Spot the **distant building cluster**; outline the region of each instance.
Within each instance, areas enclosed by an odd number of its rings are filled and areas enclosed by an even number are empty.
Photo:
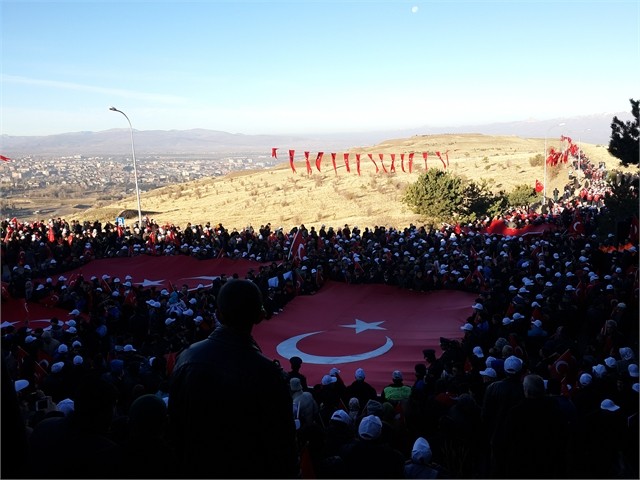
[[[4,198],[42,196],[44,189],[66,186],[75,188],[83,192],[100,192],[106,194],[130,193],[133,189],[134,181],[133,164],[130,156],[90,156],[75,155],[60,157],[28,156],[12,158],[11,163],[7,164],[0,180]],[[232,156],[208,156],[198,155],[169,156],[149,155],[136,157],[140,189],[146,191],[172,184],[196,180],[208,177],[222,176],[235,171],[271,168],[278,163],[278,159],[273,159],[266,155],[237,154]]]

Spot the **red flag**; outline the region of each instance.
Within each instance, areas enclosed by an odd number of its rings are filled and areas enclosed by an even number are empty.
[[[373,158],[373,154],[371,153],[369,153],[367,154],[370,159],[374,164],[376,168],[376,173],[380,172],[379,171],[379,168],[377,164]]]
[[[272,148],[271,158],[272,156],[272,158],[276,158],[277,160],[277,152],[278,148]]]
[[[296,171],[294,164],[294,158],[295,150],[289,150],[289,156],[290,166],[294,174]]]
[[[358,153],[356,153],[356,158],[357,172],[359,176],[361,174],[360,169],[360,154]]]
[[[410,152],[409,155],[409,173],[412,173],[413,166],[413,162],[414,152]]]
[[[390,155],[391,159],[391,163],[390,172],[394,172],[396,171],[395,166],[395,153],[391,153]]]
[[[305,151],[304,153],[306,164],[307,174],[311,174],[312,172],[312,170],[309,159],[309,151]]]
[[[582,215],[579,209],[576,209],[574,215],[573,221],[568,231],[569,235],[579,235],[583,234],[585,229],[583,220]]]
[[[350,173],[349,156],[351,154],[347,153],[344,153],[343,156],[345,164],[346,169],[348,173]]]
[[[55,234],[52,226],[49,226],[48,233],[48,240],[50,243],[54,243],[55,241]]]
[[[443,166],[445,170],[447,166],[441,155],[442,154],[438,151],[436,151],[436,154],[441,161],[443,165]]]
[[[337,176],[336,158],[336,153],[331,153],[332,163],[334,170],[334,171]]]
[[[302,235],[301,230],[298,230],[295,235],[292,242],[288,257],[289,258],[293,257],[293,259],[302,259],[306,254],[306,246],[304,242],[304,239]]]
[[[570,349],[567,349],[564,353],[557,358],[553,364],[548,367],[550,376],[561,381],[566,378],[571,379],[575,376],[576,372],[577,362]]]
[[[544,187],[542,183],[538,180],[536,178],[535,183],[535,191],[539,193],[543,191]]]
[[[316,167],[319,172],[321,171],[321,167],[320,169],[322,159],[323,157],[323,152],[318,152],[315,162]]]
[[[406,173],[405,171],[404,164],[405,153],[402,153],[401,156],[401,165],[402,171]]]
[[[386,173],[388,173],[387,170],[384,165],[383,160],[384,155],[383,153],[379,153],[379,157],[382,167],[383,171]]]
[[[10,158],[3,155],[0,155],[0,160],[8,162],[12,160]]]
[[[424,160],[425,166],[425,170],[429,169],[428,168],[427,166],[428,152],[422,152],[422,155]],[[436,152],[438,155],[439,157],[439,154],[440,153]]]

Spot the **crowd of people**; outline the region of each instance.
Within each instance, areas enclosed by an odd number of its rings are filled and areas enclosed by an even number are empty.
[[[60,219],[26,224],[13,219],[2,222],[2,263],[3,301],[19,298],[68,310],[68,318],[53,318],[45,328],[19,323],[2,327],[3,401],[3,453],[8,444],[19,453],[3,457],[3,476],[54,478],[290,477],[317,478],[638,478],[638,240],[595,230],[599,208],[574,198],[561,201],[561,214],[511,210],[501,218],[516,228],[532,223],[555,226],[538,235],[487,235],[488,218],[465,226],[423,227],[315,227],[273,228],[268,224],[236,231],[217,225],[161,226],[151,220],[131,228]],[[441,338],[440,350],[417,351],[415,372],[401,372],[389,365],[389,385],[379,392],[367,383],[364,369],[329,369],[322,378],[305,378],[302,359],[292,357],[288,368],[261,356],[241,318],[251,319],[250,325],[277,315],[297,295],[317,293],[326,281],[385,284],[420,291],[456,288],[477,293],[477,299],[457,338]],[[220,277],[208,285],[171,291],[139,286],[136,275],[67,279],[64,273],[96,258],[186,254],[200,258],[242,258],[256,261],[256,271]],[[222,290],[244,280],[257,287],[259,309],[237,299],[221,305]],[[210,341],[222,345],[224,353],[197,346]],[[585,230],[569,231],[578,215]]]

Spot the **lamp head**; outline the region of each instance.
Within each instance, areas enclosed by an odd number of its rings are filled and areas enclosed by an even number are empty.
[[[112,106],[108,109],[111,111],[118,111],[115,107]]]

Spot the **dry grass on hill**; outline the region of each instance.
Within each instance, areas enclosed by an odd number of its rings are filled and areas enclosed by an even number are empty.
[[[239,172],[223,177],[206,179],[166,187],[141,194],[142,210],[159,223],[173,223],[183,227],[189,222],[197,224],[221,223],[228,228],[258,227],[269,222],[275,227],[283,226],[287,230],[302,223],[308,227],[352,225],[364,226],[384,225],[402,228],[411,224],[424,225],[424,220],[401,202],[405,187],[416,180],[424,170],[423,151],[429,151],[428,167],[442,169],[442,164],[434,152],[448,152],[450,164],[448,172],[474,181],[487,180],[494,191],[511,191],[516,185],[525,184],[533,187],[536,179],[543,181],[544,168],[530,165],[530,159],[544,152],[544,139],[526,139],[513,136],[491,136],[476,134],[449,134],[389,140],[372,147],[352,148],[350,158],[351,173],[347,173],[341,153],[336,156],[337,174],[333,170],[330,154],[325,152],[320,173],[314,166],[316,151],[309,156],[314,172],[307,176],[304,160],[296,162],[297,173],[292,173],[287,161],[280,166],[270,170]],[[106,208],[94,208],[66,217],[70,219],[112,221],[125,209],[137,211],[135,196]],[[583,144],[582,148],[593,164],[604,161],[609,169],[620,169],[618,161],[607,152],[606,147]],[[550,197],[555,186],[561,191],[568,177],[567,165],[547,168],[547,193]],[[384,164],[390,168],[390,153],[396,153],[396,174],[376,172],[366,153],[374,153],[373,157],[379,165],[378,153],[385,153]],[[415,151],[413,174],[401,172],[400,154]],[[355,171],[355,152],[361,152],[361,177]],[[547,139],[548,146],[561,147],[559,139]],[[408,172],[408,156],[405,156],[405,168]]]

